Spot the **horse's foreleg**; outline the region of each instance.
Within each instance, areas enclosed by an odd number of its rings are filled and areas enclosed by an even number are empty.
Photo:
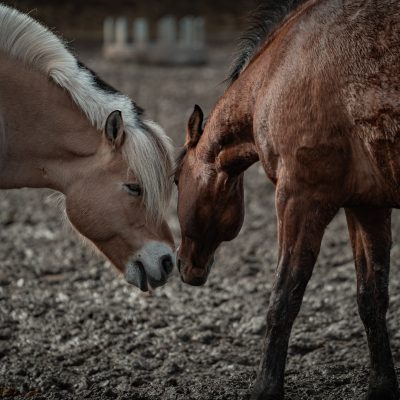
[[[386,313],[388,308],[389,298],[388,292],[390,261],[391,233],[391,209],[346,209],[347,221],[354,255],[357,279],[357,298],[359,313],[365,327],[370,354],[371,366],[369,387],[367,400],[379,399],[392,400],[400,398],[397,380],[392,357],[386,323]]]
[[[278,222],[279,257],[275,280],[271,295],[267,318],[267,331],[265,336],[263,353],[258,375],[253,392],[253,399],[262,400],[283,399],[284,372],[289,338],[293,323],[300,309],[304,293],[318,255],[323,234],[326,227],[339,208],[321,200],[312,200],[315,196],[302,190],[294,194],[278,187],[276,199]]]

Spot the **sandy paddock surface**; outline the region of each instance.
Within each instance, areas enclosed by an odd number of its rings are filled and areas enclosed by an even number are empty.
[[[206,287],[190,287],[181,282],[176,272],[168,284],[149,297],[126,283],[109,264],[82,246],[79,238],[64,226],[58,210],[47,190],[2,191],[0,199],[0,398],[64,399],[205,400],[246,399],[259,359],[267,304],[276,264],[276,226],[274,206],[274,189],[256,164],[246,175],[246,219],[240,235],[234,242],[223,244]],[[356,308],[354,269],[345,220],[342,212],[328,227],[317,266],[307,291],[301,312],[295,324],[290,344],[286,375],[286,399],[360,399],[366,392],[368,373],[368,355],[365,336]],[[199,68],[169,68],[110,63],[86,52],[82,58],[108,81],[128,94],[147,110],[147,116],[161,123],[178,145],[182,143],[184,126],[194,103],[198,103],[208,112],[225,87],[219,83],[223,80],[229,58],[229,53],[216,51],[212,55],[212,64]],[[400,367],[400,231],[399,214],[394,212],[394,244],[392,253],[391,300],[388,318],[394,356]],[[169,218],[177,238],[179,232],[174,208],[172,205]]]

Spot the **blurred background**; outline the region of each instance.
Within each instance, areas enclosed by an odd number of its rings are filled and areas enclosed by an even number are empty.
[[[255,7],[257,0],[238,0],[234,1],[224,0],[197,0],[193,1],[177,0],[83,0],[58,1],[50,0],[16,0],[3,2],[26,12],[32,12],[32,15],[50,27],[55,27],[66,38],[95,44],[99,44],[102,38],[102,25],[105,18],[109,16],[125,16],[129,18],[145,17],[154,22],[166,15],[172,14],[179,18],[188,15],[204,16],[207,20],[208,40],[212,43],[231,41],[235,35],[244,25],[244,15]]]
[[[274,205],[274,188],[257,163],[245,173],[246,215],[242,231],[236,240],[221,246],[206,287],[191,287],[183,284],[177,274],[151,298],[128,285],[109,263],[83,246],[80,239],[64,223],[50,191],[27,189],[0,192],[0,398],[62,399],[187,400],[233,400],[246,399],[259,362],[266,310],[276,264],[276,219]],[[196,102],[207,114],[223,92],[237,37],[246,25],[246,14],[256,6],[256,0],[204,0],[200,1],[172,0],[104,0],[92,1],[17,0],[3,2],[30,14],[64,38],[77,56],[109,83],[128,95],[146,110],[146,116],[162,125],[179,149],[183,142],[186,122]],[[292,400],[321,399],[359,399],[366,393],[369,361],[364,332],[357,314],[353,260],[344,217],[341,212],[327,230],[319,258],[291,338],[286,376],[286,397]],[[157,39],[160,20],[168,15],[180,21],[187,16],[204,17],[202,43],[187,41],[184,52],[195,58],[199,48],[205,55],[201,62],[145,62],[129,47],[106,53],[103,38],[104,21],[109,17],[114,34],[117,18],[124,17],[127,22],[120,22],[119,35],[131,37],[132,24],[136,18],[145,18],[152,47]],[[389,325],[395,360],[400,361],[400,251],[399,240],[400,224],[395,213]],[[179,227],[176,215],[176,192],[167,217],[179,245]],[[173,54],[183,49],[168,42],[148,51],[157,55],[164,50]],[[162,25],[163,37],[169,37],[170,19]],[[181,25],[191,38],[190,23]]]
[[[130,96],[147,111],[147,116],[160,122],[177,144],[183,143],[183,129],[189,113],[196,102],[202,104],[207,111],[226,86],[222,83],[228,74],[231,58],[235,51],[236,41],[246,24],[246,14],[256,6],[257,0],[239,0],[234,2],[223,0],[190,1],[156,0],[139,1],[129,0],[85,0],[58,1],[46,0],[5,0],[4,4],[15,7],[41,22],[63,38],[74,53],[110,83]],[[179,24],[183,17],[200,17],[204,19],[204,60],[199,64],[205,64],[197,68],[194,62],[181,63],[180,68],[160,68],[160,62],[149,62],[144,66],[136,59],[125,60],[119,56],[105,58],[104,22],[108,19],[115,21],[121,17],[125,19],[127,42],[132,42],[132,25],[137,18],[145,18],[150,43],[160,42],[160,23],[164,17],[176,18],[176,35],[179,36]],[[163,50],[163,46],[159,46],[156,50],[149,52],[153,55]],[[167,45],[164,51],[175,52],[170,50]],[[170,100],[176,97],[178,104]],[[182,40],[177,37],[176,41]]]

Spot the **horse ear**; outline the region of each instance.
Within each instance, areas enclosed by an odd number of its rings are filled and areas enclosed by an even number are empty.
[[[187,127],[186,141],[186,145],[191,147],[196,146],[200,138],[203,131],[202,126],[204,114],[200,107],[196,104],[192,113],[189,119]]]
[[[105,135],[107,139],[110,143],[114,149],[120,148],[123,143],[125,135],[123,122],[122,115],[121,111],[117,110],[111,113],[108,117],[106,121],[105,128]]]

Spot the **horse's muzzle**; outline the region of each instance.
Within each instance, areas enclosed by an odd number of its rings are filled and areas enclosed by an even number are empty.
[[[128,283],[138,287],[144,292],[148,291],[151,292],[156,288],[165,284],[174,267],[175,261],[175,257],[171,248],[164,243],[152,241],[145,244],[141,250],[139,251],[130,259],[126,268],[125,277]]]
[[[201,286],[205,284],[208,278],[208,276],[214,261],[214,257],[211,257],[210,261],[206,265],[206,266],[202,268],[185,263],[182,259],[178,258],[177,263],[181,278],[183,282],[193,286]]]

